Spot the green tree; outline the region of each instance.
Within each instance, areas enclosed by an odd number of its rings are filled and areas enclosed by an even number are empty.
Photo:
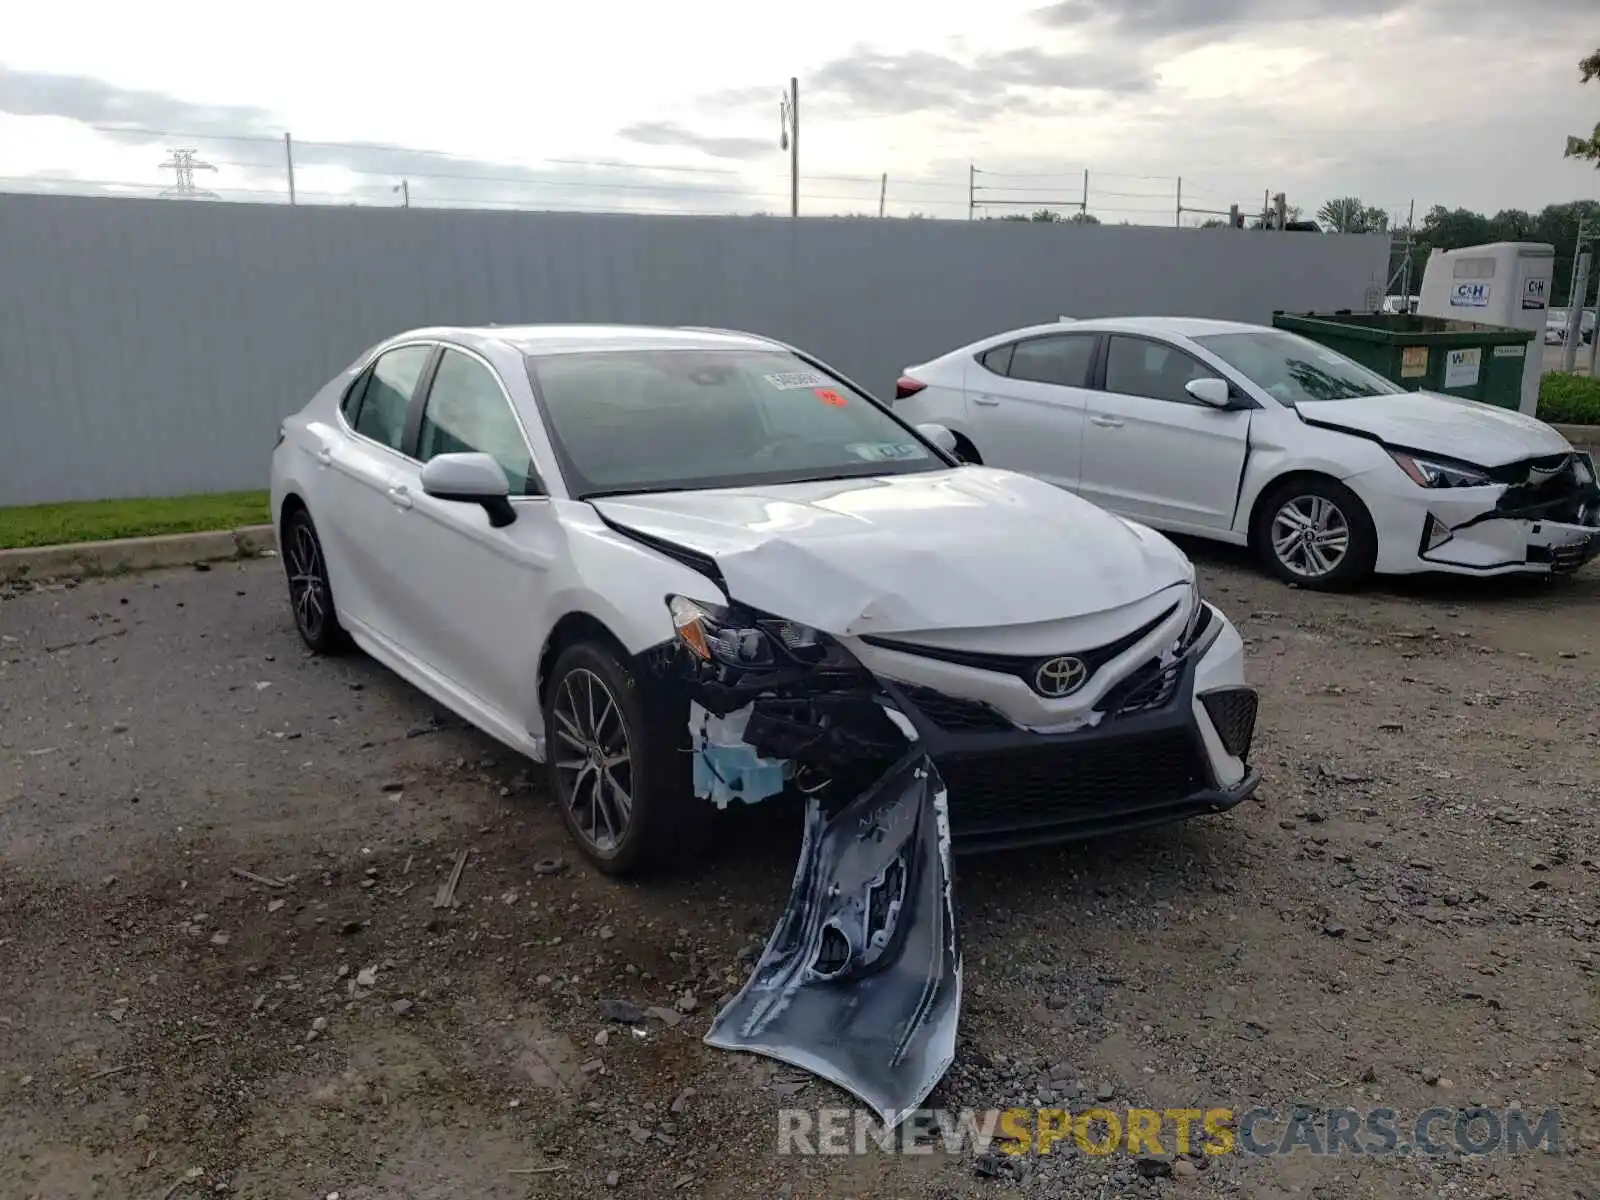
[[[1597,123],[1591,133],[1586,137],[1568,136],[1564,157],[1578,158],[1593,161],[1600,169],[1600,123]],[[1600,75],[1600,50],[1580,61],[1579,68],[1581,77],[1580,84],[1586,84]]]
[[[1093,215],[1083,211],[1078,211],[1067,218],[1067,223],[1071,224],[1088,225],[1097,225],[1101,224],[1100,219]]]
[[[1317,219],[1328,231],[1340,233],[1366,233],[1387,231],[1389,223],[1388,212],[1382,208],[1365,206],[1359,197],[1345,197],[1326,201],[1317,212]]]

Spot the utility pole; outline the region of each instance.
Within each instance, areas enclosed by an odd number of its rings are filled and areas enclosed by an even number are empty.
[[[975,181],[977,170],[974,164],[969,164],[969,221],[975,220],[975,190],[976,186]]]
[[[1580,237],[1569,300],[1567,330],[1562,353],[1562,370],[1568,372],[1574,370],[1578,348],[1581,341],[1582,317],[1588,294],[1588,280],[1592,255],[1590,248],[1583,243],[1580,225]]]
[[[214,165],[198,160],[196,149],[174,149],[169,151],[170,159],[160,165],[158,169],[175,171],[175,184],[161,193],[163,197],[187,199],[219,199],[215,193],[197,188],[193,173],[198,170],[214,172],[218,170]]]
[[[295,184],[293,151],[291,134],[286,131],[284,135],[284,140],[289,198],[290,206],[296,205],[296,189]]]
[[[402,195],[403,201],[403,207],[410,208],[409,185],[409,181],[403,178],[400,183],[392,187],[391,191]]]
[[[880,197],[878,209],[878,216],[881,220],[885,215],[887,180],[887,173],[885,172],[881,175],[880,188]]]
[[[789,88],[780,105],[780,148],[789,150],[790,156],[790,218],[798,218],[799,178],[798,79],[791,76]]]
[[[1080,208],[1085,218],[1087,218],[1087,207],[1089,192],[1089,171],[1085,169],[1083,175],[1083,193]]]
[[[1182,224],[1183,204],[1182,206],[1182,179],[1178,176],[1176,184],[1176,219],[1175,223],[1177,227],[1181,228]]]

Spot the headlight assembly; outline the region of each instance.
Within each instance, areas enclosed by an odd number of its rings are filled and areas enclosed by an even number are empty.
[[[826,654],[821,633],[809,627],[787,620],[764,617],[745,611],[673,594],[666,599],[678,640],[694,656],[702,661],[749,670],[820,663]]]
[[[1476,487],[1488,485],[1494,482],[1485,472],[1466,464],[1456,463],[1390,451],[1390,455],[1397,465],[1419,486],[1430,488]]]

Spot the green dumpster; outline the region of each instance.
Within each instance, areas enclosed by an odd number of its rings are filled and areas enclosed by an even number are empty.
[[[1311,339],[1354,360],[1408,390],[1427,390],[1480,401],[1515,410],[1520,408],[1524,363],[1536,332],[1408,313],[1357,313],[1347,312],[1295,314],[1279,311],[1273,314],[1273,326]]]

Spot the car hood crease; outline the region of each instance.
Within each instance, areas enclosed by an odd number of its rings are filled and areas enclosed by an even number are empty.
[[[1122,608],[1189,579],[1193,569],[1167,539],[1111,515],[1041,480],[986,468],[972,468],[894,477],[614,497],[591,501],[608,523],[708,556],[715,562],[733,599],[838,635],[1027,624]]]
[[[1389,448],[1421,454],[1431,453],[1489,469],[1528,459],[1567,452],[1571,447],[1561,434],[1542,421],[1522,413],[1488,404],[1425,392],[1383,395],[1301,404],[1296,411],[1307,424],[1376,438]]]

